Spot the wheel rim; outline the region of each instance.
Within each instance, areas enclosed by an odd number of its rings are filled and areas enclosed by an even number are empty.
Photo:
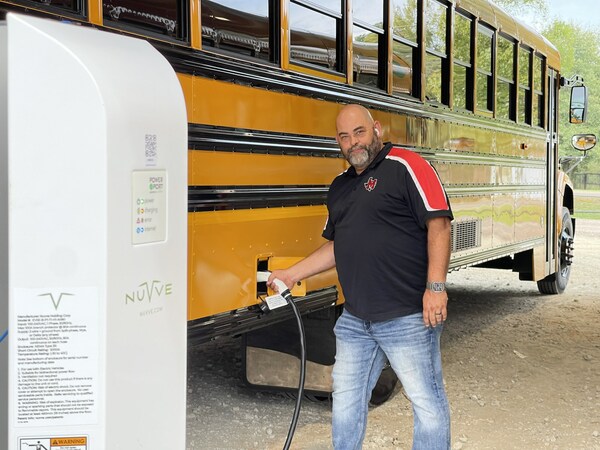
[[[561,235],[560,258],[560,272],[562,277],[567,277],[569,273],[573,260],[574,254],[574,239],[567,226],[564,226]]]

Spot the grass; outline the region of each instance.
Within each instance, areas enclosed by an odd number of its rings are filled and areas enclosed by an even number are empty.
[[[574,217],[582,219],[600,220],[600,192],[596,191],[584,191],[578,190],[575,194],[575,212]]]

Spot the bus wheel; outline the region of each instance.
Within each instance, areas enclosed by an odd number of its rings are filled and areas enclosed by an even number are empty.
[[[567,286],[570,275],[573,256],[574,231],[573,226],[568,208],[563,207],[562,229],[559,238],[559,267],[558,272],[551,274],[544,279],[537,282],[540,293],[545,294],[558,294],[563,292]]]
[[[370,403],[371,405],[376,406],[383,404],[390,398],[393,393],[398,382],[398,379],[395,373],[388,363],[383,370],[372,392]]]

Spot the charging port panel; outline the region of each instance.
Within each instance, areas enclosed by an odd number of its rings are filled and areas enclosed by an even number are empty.
[[[270,271],[288,268],[302,259],[301,257],[266,257],[257,259],[257,271]],[[301,297],[306,296],[307,289],[306,287],[306,283],[303,279],[295,285],[291,291],[292,296],[297,297]],[[267,288],[266,282],[257,282],[256,288],[257,298],[273,294],[274,292]]]

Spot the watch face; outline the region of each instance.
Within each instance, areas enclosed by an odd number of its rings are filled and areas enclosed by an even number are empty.
[[[429,285],[428,287],[429,289],[435,292],[443,292],[445,289],[445,283],[441,282],[432,282],[427,284]]]

